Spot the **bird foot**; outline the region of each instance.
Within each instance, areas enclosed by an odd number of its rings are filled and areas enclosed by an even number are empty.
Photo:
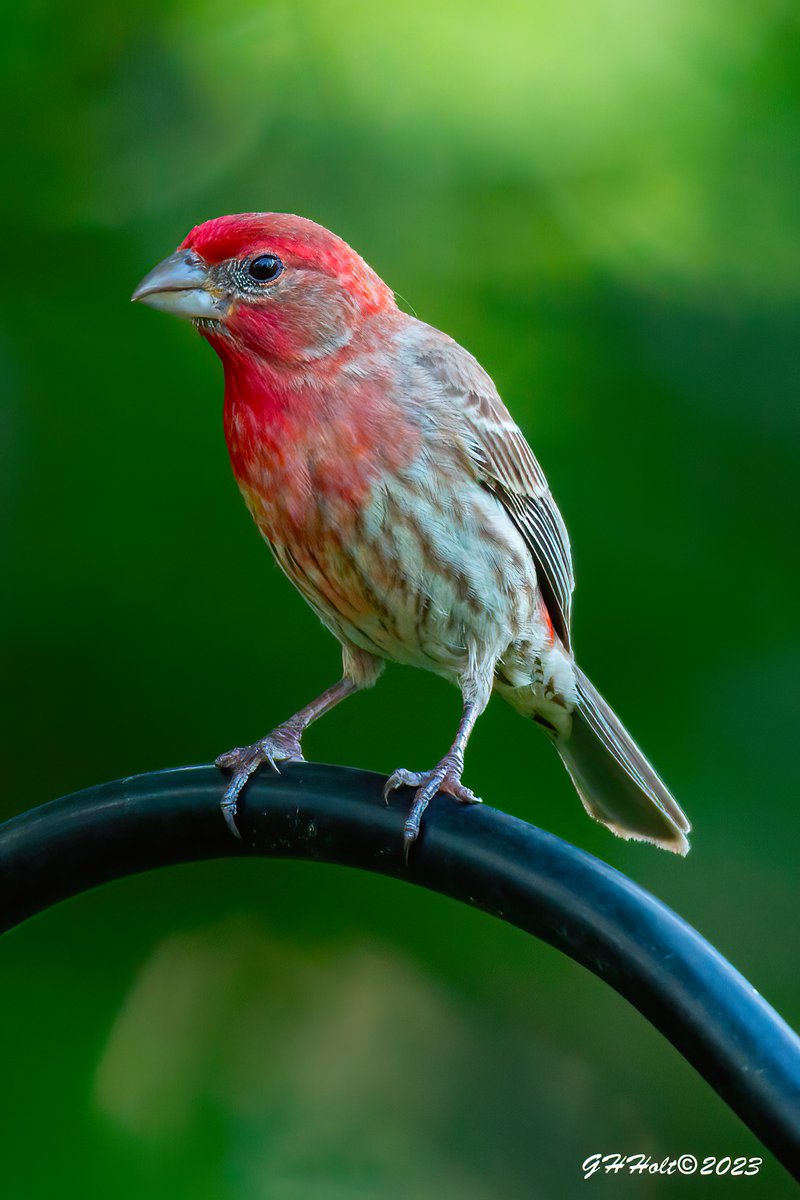
[[[278,762],[304,761],[299,734],[290,726],[280,726],[267,736],[252,745],[233,749],[216,758],[215,765],[222,770],[232,772],[232,777],[221,802],[221,811],[227,825],[233,835],[241,841],[241,835],[236,824],[236,813],[239,796],[250,778],[263,762],[267,762],[279,774]]]
[[[416,790],[410,811],[404,826],[404,847],[407,861],[411,846],[418,837],[422,817],[431,799],[440,791],[451,795],[462,804],[479,804],[482,800],[460,782],[464,764],[452,756],[446,756],[437,766],[426,772],[414,772],[401,768],[394,771],[384,786],[384,799],[388,803],[391,792],[400,787],[412,787]]]

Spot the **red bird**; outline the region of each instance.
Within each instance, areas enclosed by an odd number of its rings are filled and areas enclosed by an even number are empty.
[[[387,781],[386,794],[403,785],[415,789],[405,829],[406,851],[417,836],[426,806],[439,790],[466,804],[478,800],[462,782],[466,743],[493,690],[545,730],[561,756],[587,811],[617,834],[686,854],[690,825],[675,800],[610,708],[575,663],[569,634],[573,577],[568,535],[541,468],[487,375],[474,358],[450,337],[399,310],[392,291],[347,243],[312,221],[291,215],[257,213],[220,217],[193,228],[179,248],[144,278],[132,298],[191,320],[223,361],[225,380],[224,427],[233,470],[246,504],[278,563],[342,646],[343,678],[261,740],[221,755],[216,764],[233,774],[221,807],[234,834],[238,796],[260,764],[302,759],[301,736],[309,724],[353,692],[374,685],[387,659],[434,671],[460,687],[464,710],[453,745],[432,770],[397,769]]]

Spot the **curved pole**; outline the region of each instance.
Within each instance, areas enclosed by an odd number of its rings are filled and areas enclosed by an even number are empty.
[[[34,809],[0,825],[0,932],[48,906],[101,883],[160,866],[211,858],[255,855],[325,861],[403,878],[489,912],[548,942],[588,968],[628,999],[679,1050],[791,1173],[800,1179],[800,1040],[758,993],[711,945],[667,907],[616,870],[549,833],[485,806],[464,807],[437,796],[407,866],[403,854],[403,825],[408,805],[402,793],[387,807],[381,801],[384,779],[374,773],[302,762],[287,766],[280,775],[263,770],[250,782],[237,819],[244,841],[232,838],[218,810],[225,778],[211,766],[158,772],[100,785]]]

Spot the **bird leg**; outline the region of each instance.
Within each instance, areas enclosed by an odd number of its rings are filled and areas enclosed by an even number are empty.
[[[302,734],[310,724],[358,689],[359,685],[354,679],[345,677],[333,685],[262,739],[252,745],[236,748],[219,756],[215,761],[216,766],[224,770],[233,772],[233,776],[221,803],[222,814],[229,828],[236,838],[242,839],[235,822],[238,799],[243,788],[262,762],[268,762],[275,771],[279,773],[278,761],[303,761],[301,742]]]
[[[422,817],[430,801],[437,792],[445,792],[463,804],[474,804],[482,802],[471,790],[462,784],[461,779],[464,768],[464,757],[467,743],[477,719],[486,707],[490,693],[490,687],[470,688],[470,697],[465,690],[463,712],[456,737],[449,751],[433,769],[423,772],[415,772],[400,768],[394,771],[387,781],[384,790],[384,797],[387,802],[392,791],[404,785],[417,789],[404,827],[404,845],[406,861],[412,844],[418,837]]]
[[[303,761],[301,739],[305,730],[310,724],[354,692],[374,685],[384,666],[383,661],[372,654],[353,645],[342,642],[343,678],[332,686],[261,740],[249,746],[237,748],[219,756],[215,761],[219,768],[234,773],[221,802],[221,810],[228,827],[237,839],[242,840],[235,821],[238,798],[249,779],[263,762],[268,762],[277,773],[279,761]]]

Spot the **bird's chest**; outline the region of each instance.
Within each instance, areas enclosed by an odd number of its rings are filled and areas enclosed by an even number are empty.
[[[374,615],[369,634],[384,656],[454,677],[464,670],[474,647],[483,647],[489,656],[500,653],[530,621],[530,609],[535,602],[536,580],[529,554],[515,530],[500,516],[496,500],[476,483],[447,468],[432,473],[428,460],[423,456],[410,468],[397,473],[374,493],[360,523],[359,537],[349,549],[350,568],[366,582]]]
[[[256,522],[270,542],[290,545],[315,541],[351,524],[367,499],[375,476],[383,466],[379,425],[372,419],[367,428],[358,411],[355,394],[340,386],[289,389],[275,384],[260,390],[238,388],[232,379],[226,388],[224,419],[225,436],[235,477]]]
[[[486,646],[499,653],[526,621],[537,583],[528,551],[494,498],[465,473],[447,443],[426,441],[386,405],[374,405],[369,392],[359,405],[328,406],[323,420],[293,412],[272,414],[269,422],[254,422],[250,409],[226,411],[226,436],[236,479],[252,515],[282,568],[324,622],[338,636],[379,655],[453,675],[464,669],[472,645]]]
[[[250,512],[263,535],[273,545],[286,547],[299,552],[319,552],[332,542],[338,542],[347,537],[357,520],[359,512],[369,500],[372,483],[368,473],[326,461],[316,449],[299,440],[285,450],[262,446],[258,455],[244,461],[233,458],[235,477]]]
[[[226,402],[225,433],[235,477],[256,524],[271,547],[281,567],[329,625],[328,613],[350,621],[361,620],[372,603],[365,582],[355,564],[355,551],[366,516],[383,481],[414,457],[419,442],[414,428],[404,424],[387,404],[377,404],[373,393],[359,395],[341,391],[313,409],[297,405],[254,411],[253,406]]]

